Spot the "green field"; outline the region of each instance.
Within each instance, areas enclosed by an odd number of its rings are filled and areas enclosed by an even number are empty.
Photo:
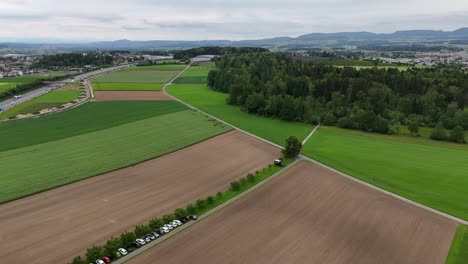
[[[467,175],[468,169],[468,147],[464,145],[437,143],[431,145],[429,140],[421,142],[416,141],[412,142],[407,137],[378,135],[329,127],[321,127],[303,148],[303,153],[332,167],[379,187],[412,200],[458,217],[468,220],[468,179]]]
[[[4,118],[13,117],[20,114],[26,114],[38,112],[44,109],[50,108],[57,107],[61,105],[72,101],[78,98],[80,92],[76,90],[56,90],[48,93],[26,102],[12,108],[7,111],[0,114],[0,119]]]
[[[213,91],[205,85],[187,85],[182,84],[178,85],[172,85],[168,87],[168,92],[172,95],[206,112],[231,124],[249,132],[283,146],[286,138],[293,135],[302,140],[311,132],[314,126],[303,123],[282,121],[283,120],[262,117],[251,115],[240,110],[240,107],[228,105],[225,101],[228,95],[226,94]]]
[[[39,144],[106,129],[124,124],[179,111],[185,110],[188,108],[178,102],[170,101],[114,101],[112,102],[89,102],[78,107],[61,112],[37,118],[20,120],[0,123],[0,151],[4,151]]]
[[[16,87],[17,83],[0,83],[0,93],[14,88]]]
[[[197,66],[199,67],[192,67],[187,70],[173,82],[176,84],[206,84],[207,82],[207,76],[209,72],[209,71],[213,68],[209,67]]]
[[[0,177],[0,203],[10,200],[82,179],[127,166],[177,150],[227,131],[231,129],[191,109],[177,112],[154,117],[95,132],[37,145],[6,151],[0,152],[0,166],[2,170]]]
[[[186,65],[173,65],[169,64],[165,65],[161,65],[144,66],[128,67],[121,70],[123,71],[180,71],[184,69],[185,69]]]
[[[49,72],[42,74],[38,74],[26,75],[9,78],[4,78],[0,79],[0,83],[9,83],[7,82],[16,83],[27,83],[32,82],[39,79],[49,78],[54,77],[66,75],[66,73],[65,72],[57,71],[49,71]]]
[[[459,225],[451,246],[448,257],[447,256],[446,264],[466,264],[468,261],[468,226],[463,225]]]
[[[163,84],[145,83],[114,83],[96,82],[92,82],[92,84],[93,90],[98,91],[159,91],[163,88]]]
[[[114,72],[103,75],[93,79],[93,83],[103,82],[106,83],[160,83],[165,83],[169,81],[177,75],[176,71],[175,73],[143,73],[132,71],[117,71],[119,72]]]

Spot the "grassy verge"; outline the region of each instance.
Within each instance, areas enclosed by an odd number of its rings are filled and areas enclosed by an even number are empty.
[[[446,264],[464,264],[468,263],[468,226],[463,225],[459,225],[456,232],[455,236],[452,242],[451,248],[448,255],[446,262]]]
[[[74,90],[70,90],[62,91],[56,90],[43,95],[21,104],[12,108],[7,111],[0,114],[0,119],[5,118],[14,117],[21,114],[37,113],[44,109],[55,107],[59,107],[59,106],[77,99],[81,92]]]
[[[189,84],[191,85],[172,85],[167,88],[168,92],[179,99],[231,124],[256,135],[283,146],[286,138],[293,135],[302,141],[311,131],[315,126],[298,122],[291,122],[248,114],[248,113],[241,111],[240,107],[229,105],[226,102],[227,94],[214,91],[205,85]]]
[[[97,82],[93,82],[92,85],[94,91],[159,91],[163,88],[163,84],[143,83],[113,83]]]
[[[175,219],[179,219],[186,215],[201,215],[211,210],[250,189],[262,181],[272,176],[283,168],[271,164],[263,169],[231,183],[231,188],[225,191],[198,200],[192,204],[188,204],[186,208],[179,208],[175,209],[174,213],[165,215],[160,218],[156,218],[150,219],[148,225],[139,225],[135,227],[134,231],[130,232],[125,232],[116,238],[112,238],[104,245],[94,245],[87,250],[85,257],[78,256],[73,259],[73,264],[86,264],[92,262],[105,256],[114,255],[118,248],[123,247],[129,249],[134,249],[132,244],[135,239],[142,237],[151,232],[158,229],[164,225],[170,223]],[[283,161],[286,167],[294,161],[291,159],[287,159]]]
[[[409,199],[463,219],[468,220],[468,179],[466,175],[468,168],[468,149],[465,145],[455,147],[456,144],[444,143],[429,144],[428,140],[423,143],[416,141],[411,142],[399,136],[391,136],[379,135],[330,127],[321,127],[308,142],[304,147],[302,153],[321,162],[371,184]]]

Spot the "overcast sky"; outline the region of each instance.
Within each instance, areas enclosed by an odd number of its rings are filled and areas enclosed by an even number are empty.
[[[227,39],[235,40],[242,39],[254,39],[281,36],[297,36],[308,33],[323,32],[365,31],[387,33],[399,30],[420,29],[452,30],[462,27],[468,27],[468,0],[280,0],[236,0],[232,1],[208,0],[93,0],[0,0],[0,41],[25,40],[58,40],[77,41],[126,39],[139,40],[171,39],[176,40]]]

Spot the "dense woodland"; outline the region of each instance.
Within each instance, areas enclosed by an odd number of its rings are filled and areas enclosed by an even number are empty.
[[[174,53],[174,59],[178,59],[182,60],[192,58],[201,55],[224,55],[241,54],[245,54],[255,52],[267,52],[268,50],[263,48],[247,47],[224,47],[213,46],[209,47],[203,47],[190,49],[186,50],[182,50]]]
[[[64,54],[47,55],[42,57],[36,66],[36,67],[41,68],[51,68],[74,67],[83,67],[87,65],[92,65],[100,67],[112,65],[113,61],[113,57],[110,55],[103,55],[95,53],[81,54],[83,53],[62,53]]]
[[[217,61],[218,70],[210,71],[208,81],[211,88],[218,91],[229,93],[227,103],[240,106],[245,111],[258,115],[274,117],[286,120],[292,120],[329,125],[372,132],[399,134],[401,125],[407,125],[412,133],[417,134],[420,126],[434,127],[431,137],[435,139],[464,142],[464,130],[468,130],[468,97],[468,74],[460,70],[448,68],[440,68],[409,69],[405,71],[394,69],[357,69],[350,67],[340,68],[293,60],[285,54],[257,53],[237,56],[226,56]]]

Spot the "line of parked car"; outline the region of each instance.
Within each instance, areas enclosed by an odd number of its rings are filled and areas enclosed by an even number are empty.
[[[193,215],[188,215],[190,216],[185,216],[178,220],[174,220],[168,224],[166,224],[160,228],[151,232],[145,236],[136,239],[129,248],[120,248],[113,254],[109,256],[106,256],[101,259],[96,260],[94,264],[105,264],[110,263],[114,260],[126,255],[133,250],[131,248],[139,248],[164,235],[169,233],[172,230],[192,220],[197,220],[197,216]],[[92,264],[94,263],[89,263]]]

